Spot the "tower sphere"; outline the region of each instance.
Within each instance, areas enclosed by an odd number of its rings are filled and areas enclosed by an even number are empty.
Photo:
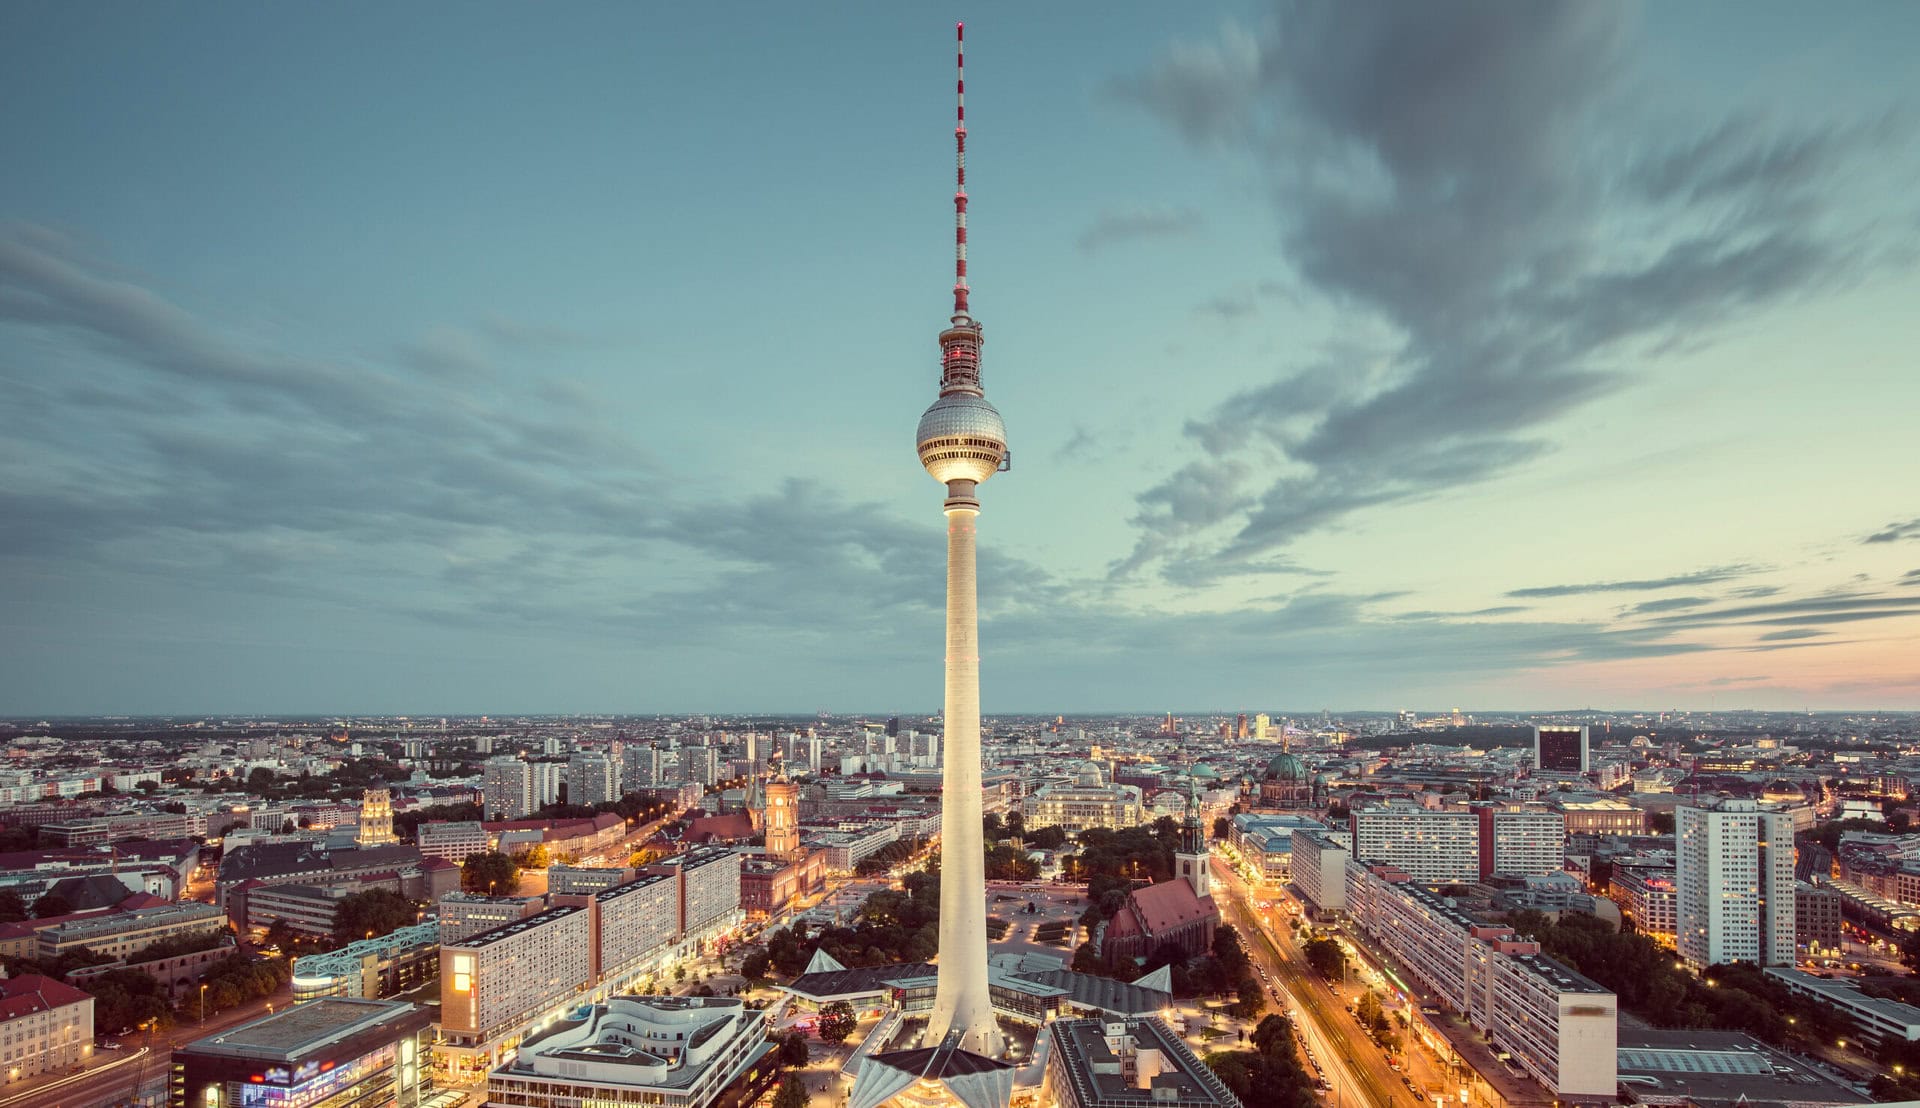
[[[920,418],[917,433],[917,444],[920,461],[930,475],[940,482],[965,481],[984,482],[1000,469],[1007,456],[1006,433],[1002,418],[995,407],[982,397],[957,392],[940,397]]]

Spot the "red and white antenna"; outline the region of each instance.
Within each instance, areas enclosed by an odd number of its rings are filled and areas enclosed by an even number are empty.
[[[954,316],[965,316],[969,314],[967,274],[967,198],[965,176],[965,155],[966,133],[964,99],[964,23],[956,23],[956,63],[957,81],[956,88],[957,108],[955,133],[956,151],[956,190],[954,198],[956,227],[956,279],[954,289]]]

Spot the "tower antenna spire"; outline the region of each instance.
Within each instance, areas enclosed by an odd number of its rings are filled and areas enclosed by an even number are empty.
[[[954,197],[956,227],[955,258],[954,314],[957,318],[969,316],[967,268],[967,197],[965,174],[967,128],[965,121],[964,90],[964,23],[959,21],[956,25],[956,189]]]

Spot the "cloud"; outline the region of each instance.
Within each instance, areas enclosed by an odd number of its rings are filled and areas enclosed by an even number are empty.
[[[1676,610],[1700,606],[1713,602],[1707,597],[1673,597],[1641,602],[1633,606],[1630,611],[1635,614]]]
[[[1741,565],[1714,568],[1661,578],[1596,582],[1523,588],[1509,591],[1503,595],[1514,598],[1539,598],[1614,592],[1653,591],[1721,582],[1738,578],[1754,572],[1753,567]],[[1636,611],[1660,610],[1655,605],[1663,605],[1668,608],[1681,607],[1708,602],[1700,598],[1687,597],[1653,602],[1636,606]]]
[[[1758,636],[1759,641],[1765,642],[1787,640],[1800,640],[1830,635],[1832,632],[1816,629],[1798,629],[1768,632]]]
[[[1102,212],[1078,238],[1078,247],[1082,252],[1093,253],[1119,244],[1152,238],[1184,238],[1196,235],[1204,224],[1199,213],[1184,209],[1133,209],[1125,211]]]
[[[1898,541],[1920,539],[1920,517],[1903,522],[1890,523],[1885,529],[1867,536],[1862,542],[1870,544],[1889,543]]]
[[[1203,156],[1243,157],[1256,166],[1280,224],[1281,251],[1304,287],[1340,311],[1383,323],[1398,340],[1373,364],[1330,374],[1325,364],[1283,366],[1270,383],[1232,395],[1186,431],[1209,461],[1184,467],[1139,494],[1134,551],[1113,566],[1122,575],[1178,559],[1217,561],[1219,575],[1362,510],[1438,494],[1503,474],[1552,450],[1549,425],[1631,382],[1622,365],[1711,334],[1716,324],[1855,275],[1869,265],[1862,228],[1881,212],[1836,183],[1872,156],[1884,124],[1791,127],[1751,113],[1689,127],[1635,120],[1628,97],[1638,33],[1631,6],[1556,2],[1515,7],[1492,0],[1434,6],[1312,1],[1278,5],[1263,24],[1228,28],[1212,43],[1176,46],[1147,71],[1114,84],[1115,96],[1156,116]],[[1242,301],[1219,301],[1215,314],[1235,315]]]

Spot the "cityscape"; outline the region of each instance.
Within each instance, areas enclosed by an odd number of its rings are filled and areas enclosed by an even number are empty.
[[[1920,1105],[1920,465],[1898,414],[1920,410],[1915,115],[1920,10],[1250,0],[1216,7],[968,4],[963,23],[911,5],[767,12],[581,4],[308,8],[21,6],[0,41],[0,147],[22,154],[0,186],[0,619],[0,1108],[1707,1108]]]

